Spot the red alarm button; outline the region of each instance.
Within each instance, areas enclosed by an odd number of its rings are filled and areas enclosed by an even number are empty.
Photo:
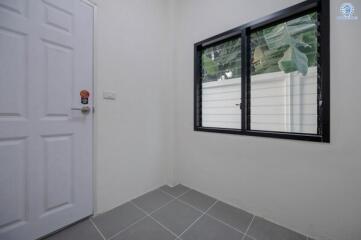
[[[89,91],[86,90],[82,90],[81,92],[80,90],[80,94],[81,98],[89,98],[90,94]]]

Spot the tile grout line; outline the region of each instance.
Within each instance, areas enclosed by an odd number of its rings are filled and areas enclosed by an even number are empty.
[[[188,203],[181,199],[177,199],[177,200],[186,205],[194,209],[195,210],[196,210],[202,213],[202,214],[205,213],[204,211]]]
[[[178,201],[194,209],[195,210],[199,211],[205,215],[206,215],[223,224],[238,232],[242,234],[243,236],[241,240],[245,240],[246,237],[250,238],[252,240],[257,240],[252,236],[248,235],[248,232],[256,216],[255,214],[250,213],[252,216],[252,218],[245,232],[245,233],[240,230],[221,220],[207,213],[209,209],[205,212],[198,208],[188,203],[181,199],[179,198],[183,195],[192,190],[193,189],[189,189],[188,191],[184,193],[177,197],[176,198]],[[170,196],[174,197],[176,197],[168,193],[161,189],[159,190]],[[311,238],[306,235],[302,234],[303,235],[307,238],[304,240],[311,240]],[[178,237],[177,239],[181,239],[180,240],[182,239]],[[217,199],[214,200],[218,201]]]
[[[211,218],[221,223],[234,230],[242,234],[243,235],[245,235],[245,233],[229,224],[211,215],[210,216],[207,212],[207,214],[204,214]]]
[[[223,221],[213,216],[208,213],[206,213],[200,209],[180,199],[176,199],[180,202],[192,208],[197,211],[198,211],[219,222],[236,231],[242,234],[242,235],[246,235],[246,233],[238,229]],[[253,237],[247,235],[249,238],[254,239]],[[255,215],[252,214],[252,220]],[[248,229],[249,228],[245,229],[248,230]],[[162,189],[161,191],[163,191]]]
[[[168,205],[172,202],[178,199],[173,196],[170,197],[174,198],[168,202],[160,207],[156,209],[149,213],[142,209],[137,206],[133,201],[134,199],[129,201],[129,203],[130,203],[139,210],[140,210],[146,215],[136,221],[132,223],[120,231],[116,233],[109,237],[109,240],[113,239],[117,236],[130,228],[136,224],[143,220],[151,214],[152,214],[162,208]],[[189,190],[188,190],[180,195],[179,197],[185,194],[191,190],[190,188]],[[162,189],[161,191],[163,192]]]
[[[183,194],[179,195],[181,196],[176,197],[176,201],[177,200],[182,203],[183,203],[188,206],[194,209],[195,210],[200,211],[202,213],[204,213],[204,211],[202,211],[203,210],[197,208],[190,204],[186,202],[179,198],[182,196],[191,191],[191,189],[189,190]],[[169,196],[173,196],[166,192],[165,192],[162,190],[160,190],[166,194],[171,195]]]
[[[248,237],[254,240],[256,240],[253,237],[249,236],[247,234],[238,229],[223,221],[209,214],[194,206],[180,199],[176,199],[180,202],[192,208],[197,211],[201,212],[202,214],[206,215],[211,218],[219,222],[236,231],[243,235],[247,235],[247,238]],[[254,216],[252,213],[252,221]],[[169,194],[165,192],[166,194],[171,195]],[[248,230],[248,229],[249,228],[245,229]],[[163,191],[162,189],[161,191]],[[179,237],[178,239],[180,239]],[[243,238],[241,239],[243,240]]]
[[[208,212],[218,201],[216,198],[215,201],[206,211],[202,211],[202,210],[180,199],[180,197],[192,190],[193,189],[190,189],[177,197],[161,189],[158,189],[162,192],[174,198],[176,198],[170,202],[172,202],[175,200],[176,200],[192,208],[197,211],[201,212],[202,214],[199,218],[194,221],[198,221],[202,216],[206,215],[211,218],[219,222],[236,231],[242,234],[243,236],[241,240],[244,240],[246,236],[247,237],[251,238],[252,240],[256,240],[254,237],[247,235],[247,233],[256,215],[252,214],[252,218],[245,232],[245,233],[240,230],[221,220],[209,214],[208,213]],[[187,228],[184,232],[179,235],[176,239],[180,239],[181,240],[180,236],[187,230],[189,229]],[[151,216],[150,217],[161,225],[158,221]],[[158,209],[150,213],[151,214],[158,210]],[[192,226],[195,222],[191,224]],[[169,228],[164,227],[167,229]]]
[[[156,212],[162,208],[167,206],[176,200],[177,199],[173,199],[171,200],[165,204],[158,208],[148,213],[147,211],[142,208],[132,201],[130,201],[131,204],[143,212],[147,215],[150,215]]]
[[[130,205],[131,204],[139,210],[141,210],[145,215],[141,218],[130,224],[126,227],[120,231],[116,233],[110,237],[109,236],[109,240],[113,239],[120,234],[127,230],[141,221],[148,217],[148,213],[146,212],[142,209],[140,209],[136,206],[135,205],[132,201],[129,201]],[[171,202],[175,200],[172,200],[170,201],[166,204],[161,207],[168,205]]]
[[[219,200],[215,200],[215,201],[207,210],[192,223],[176,238],[180,239],[183,234],[187,231],[206,214],[218,201]]]
[[[101,231],[96,225],[92,218],[89,218],[89,220],[98,233],[102,238],[103,240],[107,240],[106,239],[102,232]]]
[[[242,240],[245,240],[246,237],[250,237],[250,238],[254,239],[254,238],[248,235],[248,232],[256,216],[254,214],[252,218],[252,219],[249,224],[246,230],[244,236],[243,234]]]
[[[253,217],[246,230],[245,233],[225,222],[209,214],[194,206],[188,203],[181,199],[180,198],[181,196],[190,191],[194,189],[190,189],[186,192],[175,198],[177,199],[176,200],[194,209],[195,210],[199,211],[204,214],[223,224],[242,234],[243,234],[243,236],[241,240],[245,240],[246,236],[247,237],[253,240],[257,240],[252,236],[248,235],[248,232],[253,222],[256,215],[250,213]],[[311,240],[311,238],[309,236],[299,233],[307,238],[304,240]],[[161,189],[159,190],[170,196],[174,197],[176,197],[168,193]],[[207,212],[208,212],[209,209],[207,209]],[[179,237],[176,239],[180,239]],[[214,200],[218,201],[217,199]]]
[[[161,189],[159,189],[161,192],[173,198],[177,199],[184,195],[192,190],[193,189],[189,189],[184,192],[178,196],[175,196]]]
[[[177,200],[178,200],[178,198],[184,195],[190,191],[190,189],[186,191],[177,197],[176,197],[164,192],[164,191],[160,189],[158,189],[162,192],[166,194],[167,194],[173,198],[173,199],[168,202],[160,207],[148,213],[148,212],[143,209],[133,202],[133,200],[130,201],[130,203],[132,203],[134,205],[146,214],[149,215],[151,215],[159,210],[164,207]]]
[[[249,235],[247,235],[248,229],[248,228],[247,226],[246,232],[242,232],[242,231],[223,221],[213,216],[208,213],[206,213],[207,216],[221,223],[238,232],[242,234],[243,236],[241,240],[245,239],[244,238],[244,237],[248,237],[253,240],[257,240],[255,238]],[[251,222],[252,222],[254,217],[256,216],[252,214],[253,217],[252,218]]]
[[[197,211],[202,212],[200,213],[205,214],[205,211],[202,210],[192,205],[181,199],[180,198],[181,196],[187,194],[185,193],[180,196],[176,198],[176,200],[192,208]],[[217,199],[213,199],[216,201],[217,201]],[[188,191],[187,192],[191,191],[191,189]],[[161,191],[163,191],[162,189]],[[168,194],[167,192],[166,194]]]
[[[204,211],[192,205],[181,199],[179,198],[182,196],[180,196],[175,200],[177,200],[182,203],[192,208],[197,211],[201,212],[202,214],[206,213]],[[213,199],[216,201],[217,201],[217,199]],[[189,191],[191,191],[190,189]],[[183,193],[182,195],[184,195]]]
[[[136,204],[132,202],[131,202],[135,207],[145,213],[147,217],[151,218],[154,221],[162,227],[167,231],[177,238],[178,237],[177,234],[176,234],[172,231],[166,227],[153,217],[149,214],[151,213],[148,213]],[[172,202],[176,200],[176,199],[171,200],[173,201],[169,201]],[[153,212],[155,212],[154,210]]]
[[[159,189],[160,193],[161,191],[162,193],[167,195],[173,198],[174,199],[178,198],[177,197],[170,194],[161,189]],[[180,195],[186,194],[184,193]],[[188,189],[187,193],[189,191]]]
[[[109,237],[109,240],[113,239],[122,233],[138,223],[143,220],[148,216],[146,215],[141,218],[130,224],[122,230]]]
[[[157,223],[166,230],[170,233],[175,237],[178,238],[178,235],[171,230],[165,226],[152,216],[150,214],[149,216],[150,218]]]

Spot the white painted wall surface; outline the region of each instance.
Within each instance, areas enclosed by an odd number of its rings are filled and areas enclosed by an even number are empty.
[[[167,176],[168,163],[169,145],[173,128],[171,128],[174,115],[169,101],[173,94],[168,90],[172,88],[170,79],[169,14],[169,2],[165,0],[105,0],[98,2],[97,16],[96,57],[96,103],[95,150],[96,154],[95,161],[95,212],[100,213],[113,208],[131,199],[157,187],[165,183]],[[114,91],[118,95],[115,101],[102,99],[103,91]]]
[[[361,113],[360,100],[361,78],[359,71],[361,51],[361,19],[353,22],[336,21],[339,6],[343,1],[331,0],[331,144],[327,144],[266,138],[198,132],[193,132],[193,44],[201,40],[255,19],[300,2],[296,0],[274,0],[270,1],[258,0],[182,0],[177,2],[175,37],[176,54],[174,76],[176,83],[176,173],[179,182],[199,190],[300,232],[312,235],[320,239],[347,240],[361,240]],[[361,0],[351,0],[357,9],[361,10]],[[358,10],[359,19],[361,14]]]

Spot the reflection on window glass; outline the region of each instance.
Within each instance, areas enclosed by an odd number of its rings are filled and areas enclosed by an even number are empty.
[[[318,117],[317,110],[317,13],[311,13],[298,18],[263,29],[251,32],[251,130],[278,131],[283,132],[306,133],[317,134],[317,121]]]
[[[241,95],[241,38],[235,38],[222,43],[207,47],[202,50],[202,57],[201,61],[202,73],[202,127],[232,128],[241,129],[241,111],[239,106]]]

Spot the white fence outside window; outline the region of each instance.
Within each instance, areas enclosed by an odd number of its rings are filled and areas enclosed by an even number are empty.
[[[310,67],[306,76],[296,72],[286,74],[283,72],[276,72],[251,76],[251,130],[259,130],[289,132],[306,133],[317,133],[317,67]],[[241,129],[241,111],[238,104],[241,102],[241,78],[235,78],[202,83],[202,127],[232,128]]]

